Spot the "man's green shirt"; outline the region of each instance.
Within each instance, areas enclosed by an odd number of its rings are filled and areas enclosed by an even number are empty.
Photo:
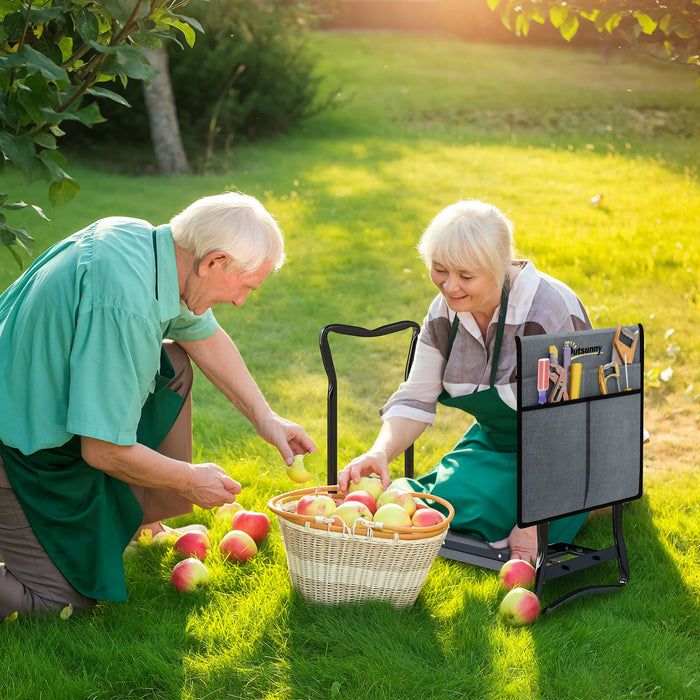
[[[219,327],[211,311],[196,317],[180,302],[173,237],[168,225],[155,227],[143,220],[114,217],[103,219],[54,245],[36,260],[17,281],[0,296],[0,402],[0,441],[27,454],[64,444],[76,434],[122,445],[134,444],[142,406],[154,388],[163,338],[187,341],[209,338]]]

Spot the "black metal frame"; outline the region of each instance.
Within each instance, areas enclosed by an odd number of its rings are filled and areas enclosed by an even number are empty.
[[[535,589],[537,596],[541,599],[544,582],[608,561],[617,560],[619,569],[619,581],[615,584],[590,586],[574,590],[543,608],[543,613],[553,610],[568,601],[592,593],[600,593],[623,587],[629,580],[630,573],[627,553],[622,530],[622,502],[612,504],[612,524],[614,545],[605,549],[597,550],[574,545],[558,544],[548,545],[548,521],[537,522],[538,544]],[[404,378],[408,377],[414,357],[420,326],[412,321],[400,321],[373,329],[341,324],[329,324],[322,329],[319,338],[320,351],[328,380],[327,411],[327,483],[332,485],[337,483],[337,377],[330,347],[329,333],[360,337],[378,337],[410,329],[412,333],[407,356]],[[449,529],[445,541],[439,552],[441,557],[497,571],[511,558],[509,548],[494,549],[485,542]],[[412,444],[404,453],[404,475],[410,479],[414,473],[414,448]]]

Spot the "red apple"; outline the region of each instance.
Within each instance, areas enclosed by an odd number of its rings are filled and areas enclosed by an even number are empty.
[[[344,501],[336,507],[332,515],[341,519],[347,527],[352,528],[355,521],[359,518],[372,521],[372,514],[369,509],[365,504],[358,501]]]
[[[236,512],[245,509],[240,503],[236,502],[226,503],[216,509],[215,515],[216,520],[230,520]]]
[[[210,552],[211,544],[209,537],[202,531],[193,530],[183,534],[174,542],[173,549],[186,557],[195,557],[200,560],[204,560]]]
[[[372,514],[376,513],[377,504],[374,497],[367,491],[361,490],[357,490],[348,494],[344,500],[345,501],[358,501],[365,504]]]
[[[406,510],[410,518],[415,513],[416,509],[416,504],[412,495],[408,492],[393,488],[391,488],[381,493],[377,500],[377,506],[380,507],[389,503],[394,503],[399,505]]]
[[[172,584],[178,591],[191,593],[210,583],[210,575],[206,566],[198,559],[194,557],[190,557],[177,563],[173,569],[170,580]]]
[[[296,508],[296,513],[301,515],[312,516],[319,516],[328,517],[332,514],[336,507],[336,503],[331,497],[324,495],[309,494],[302,497],[298,502]]]
[[[499,581],[504,588],[509,591],[517,586],[528,588],[532,588],[535,582],[536,571],[532,564],[524,560],[518,559],[511,559],[504,564],[499,571]]]
[[[249,534],[257,544],[255,545],[260,545],[270,532],[270,520],[266,514],[253,511],[242,510],[235,513],[232,519],[231,526],[232,530],[241,530]]]
[[[417,509],[411,519],[412,525],[418,527],[431,527],[440,523],[445,520],[445,516],[435,509],[427,507],[421,509]]]
[[[373,474],[368,476],[362,476],[357,483],[351,480],[348,487],[348,493],[363,490],[369,492],[376,501],[381,493],[384,491],[381,481],[378,475]]]
[[[512,626],[521,626],[531,624],[537,619],[540,611],[540,603],[538,597],[533,592],[521,587],[515,587],[506,594],[500,605],[499,610],[500,615],[506,622]]]
[[[257,546],[253,538],[247,533],[241,530],[230,530],[222,539],[219,545],[219,549],[222,555],[228,560],[238,563],[245,563],[256,555],[258,551]]]
[[[396,503],[386,503],[378,508],[374,516],[375,522],[380,522],[389,527],[411,527],[411,519],[407,511],[401,506]]]

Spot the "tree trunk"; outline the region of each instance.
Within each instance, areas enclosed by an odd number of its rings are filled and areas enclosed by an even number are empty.
[[[144,95],[146,108],[148,115],[151,137],[159,171],[164,174],[187,173],[191,171],[181,140],[173,92],[169,74],[167,49],[163,46],[157,49],[142,49],[147,60],[158,72],[149,84],[144,82]]]

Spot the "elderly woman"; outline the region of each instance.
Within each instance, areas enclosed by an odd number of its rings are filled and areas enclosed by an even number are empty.
[[[27,611],[41,613],[68,605],[87,609],[97,600],[117,601],[127,599],[121,553],[137,530],[146,523],[159,531],[158,520],[191,511],[193,503],[206,509],[234,500],[241,486],[214,463],[192,464],[190,391],[193,375],[189,358],[251,423],[262,438],[277,448],[288,465],[296,454],[316,449],[302,428],[274,414],[256,385],[234,343],[215,320],[210,308],[221,302],[238,306],[284,262],[283,237],[273,218],[254,197],[231,193],[200,199],[172,219],[169,225],[154,226],[143,220],[113,217],[101,220],[49,248],[0,298],[0,347],[4,348],[0,371],[0,559],[0,617]]]
[[[424,233],[417,248],[438,291],[423,323],[410,375],[381,410],[383,424],[371,450],[351,461],[339,475],[339,486],[344,492],[351,480],[373,472],[379,474],[385,487],[390,484],[389,464],[434,422],[437,403],[458,408],[474,417],[476,421],[452,450],[430,472],[414,480],[401,480],[412,490],[434,494],[450,501],[456,509],[452,527],[499,547],[509,545],[512,557],[534,560],[537,549],[536,528],[519,529],[516,524],[517,423],[516,418],[516,337],[591,328],[587,313],[577,296],[566,285],[538,271],[530,261],[514,259],[511,222],[495,207],[479,201],[460,201],[439,212]],[[582,514],[550,523],[550,541],[571,542],[585,518]]]

